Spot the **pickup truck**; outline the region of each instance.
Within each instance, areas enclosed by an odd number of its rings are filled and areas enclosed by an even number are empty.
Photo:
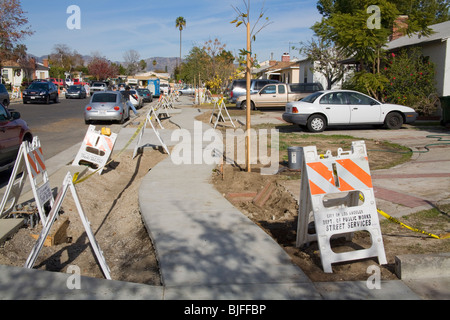
[[[95,82],[91,85],[90,90],[90,92],[91,96],[94,92],[101,91],[106,91],[107,89],[107,84],[103,82]]]
[[[289,102],[298,101],[312,93],[322,90],[324,89],[320,83],[300,83],[288,84],[281,83],[277,84],[269,84],[265,86],[257,93],[251,95],[251,109],[266,107],[284,107]],[[235,107],[245,109],[246,107],[246,95],[238,97]]]

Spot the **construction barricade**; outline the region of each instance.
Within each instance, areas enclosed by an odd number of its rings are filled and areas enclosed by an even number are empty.
[[[94,171],[98,170],[98,173],[101,174],[105,165],[108,161],[113,150],[115,142],[117,138],[117,134],[111,133],[108,135],[102,134],[102,131],[96,131],[94,125],[90,125],[80,148],[78,153],[73,162],[72,165],[89,165],[90,170]]]
[[[377,257],[380,264],[387,264],[375,200],[366,149],[364,141],[354,141],[352,145],[352,151],[343,151],[340,147],[335,158],[329,150],[324,156],[318,154],[315,146],[304,147],[300,196],[300,201],[296,247],[298,247],[313,241],[318,241],[323,270],[328,273],[332,272],[331,263],[356,260],[373,257]],[[345,235],[347,239],[351,239],[352,233],[357,231],[366,231],[370,233],[372,244],[370,248],[338,253],[334,252],[331,247],[330,239]],[[315,233],[308,233],[308,225],[314,219]]]
[[[51,190],[47,171],[39,138],[34,136],[32,143],[25,141],[21,144],[12,173],[0,206],[1,217],[6,216],[13,211],[18,201],[24,186],[26,179],[25,169],[26,170],[41,220],[44,226],[47,220],[45,210],[45,206],[48,202],[51,206],[53,203],[53,195]]]
[[[67,193],[70,190],[78,212],[92,248],[99,264],[106,279],[111,279],[109,268],[91,229],[90,224],[85,215],[75,187],[73,183],[73,179],[70,173],[68,172],[63,182],[62,188],[59,191],[48,217],[48,221],[44,226],[24,266],[27,268],[33,268],[34,264],[54,223]]]

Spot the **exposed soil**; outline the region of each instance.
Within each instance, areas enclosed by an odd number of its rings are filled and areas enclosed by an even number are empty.
[[[168,156],[160,151],[148,148],[134,160],[130,152],[126,152],[112,162],[101,175],[95,174],[85,182],[75,185],[86,215],[108,265],[113,279],[152,285],[161,285],[158,264],[152,244],[139,212],[138,199],[138,191],[141,179],[159,162]],[[315,243],[303,248],[295,248],[297,224],[298,205],[292,191],[285,187],[287,183],[300,183],[300,173],[296,171],[282,170],[279,175],[266,176],[260,175],[257,167],[250,173],[243,171],[237,166],[225,165],[223,175],[218,169],[211,181],[219,191],[247,216],[276,240],[313,281],[367,280],[367,267],[378,263],[376,258],[333,265],[333,274],[325,274],[321,268],[320,253]],[[91,248],[70,192],[63,204],[63,212],[58,221],[70,220],[67,236],[70,242],[42,248],[35,265],[36,269],[60,272],[66,272],[68,265],[75,265],[79,267],[82,275],[104,278]],[[388,222],[382,224],[383,238],[389,265],[381,267],[383,279],[396,279],[393,268],[395,255],[405,253],[449,252],[450,240],[437,240],[409,231]],[[22,228],[0,247],[0,264],[16,266],[23,266],[36,241],[31,235],[40,233],[40,227],[27,227]],[[369,246],[370,238],[365,232],[359,232],[354,235],[352,242],[337,240],[333,243],[337,251]],[[437,233],[447,232],[450,228],[447,209],[447,216],[442,220],[432,216],[428,219],[418,218],[425,228]],[[256,206],[252,201],[255,195],[271,181],[275,187],[270,197],[262,207]],[[371,157],[371,167],[383,166],[386,161],[397,161],[390,153]],[[335,142],[322,143],[321,147],[335,149]],[[374,141],[371,147],[379,147],[379,143]],[[171,124],[164,122],[165,128],[171,128]],[[284,159],[286,150],[279,158]],[[410,223],[417,222],[411,218]]]
[[[322,268],[319,249],[316,242],[301,248],[296,247],[298,211],[298,204],[292,193],[292,187],[289,191],[285,186],[286,182],[292,185],[298,184],[298,192],[300,192],[300,184],[299,173],[286,170],[279,175],[267,176],[261,175],[257,167],[248,172],[238,167],[230,165],[224,165],[223,174],[219,171],[212,179],[215,186],[225,197],[278,242],[290,256],[294,262],[307,274],[312,281],[345,281],[368,280],[367,268],[372,265],[378,265],[378,259],[374,258],[333,264],[333,273],[325,273]],[[383,280],[396,279],[395,270],[395,256],[402,254],[420,254],[438,252],[450,252],[450,239],[438,240],[409,230],[383,219],[381,226],[388,265],[381,266],[381,276]],[[442,211],[433,214],[408,217],[407,223],[411,226],[419,226],[436,234],[444,234],[450,231],[449,206],[445,206]],[[331,245],[334,252],[345,252],[371,247],[371,238],[369,232],[361,231],[355,233],[351,241],[347,241],[343,238],[332,240]],[[274,187],[273,191],[264,206],[257,206],[254,202],[255,197],[268,183],[272,183]]]

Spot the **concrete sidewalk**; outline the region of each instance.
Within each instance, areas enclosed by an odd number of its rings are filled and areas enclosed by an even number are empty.
[[[228,202],[209,182],[214,165],[202,164],[192,165],[186,164],[174,165],[169,157],[154,167],[143,180],[139,192],[139,201],[142,217],[157,252],[163,286],[153,286],[85,277],[81,277],[81,290],[69,290],[67,285],[71,275],[61,273],[5,266],[0,266],[0,299],[141,299],[164,300],[184,299],[193,300],[201,299],[212,300],[226,299],[265,300],[316,299],[372,299],[395,300],[424,299],[450,299],[450,277],[388,281],[382,281],[380,289],[368,289],[366,281],[322,283],[312,283],[301,269],[294,265],[285,251],[268,235]],[[204,124],[201,132],[193,130],[193,121],[199,111],[190,107],[183,108],[181,113],[173,115],[172,121],[193,135],[200,134],[209,127]],[[119,135],[116,146],[124,145],[130,134],[124,127]],[[146,129],[145,143],[157,144],[150,129]],[[163,138],[168,145],[174,145],[169,140],[170,132],[165,132]],[[407,174],[402,170],[410,167],[394,169],[397,174]],[[66,154],[59,157],[57,162],[69,163],[63,159]],[[50,177],[50,181],[62,170],[58,170]],[[128,149],[135,148],[133,142]],[[181,100],[186,103],[186,96]],[[207,146],[201,145],[202,151]],[[378,174],[393,174],[382,172]],[[427,189],[433,189],[431,184]]]

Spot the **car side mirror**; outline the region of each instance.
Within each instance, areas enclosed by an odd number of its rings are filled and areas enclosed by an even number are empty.
[[[15,120],[20,118],[21,117],[20,113],[16,111],[12,111],[11,113],[10,111],[11,117],[14,121]]]

